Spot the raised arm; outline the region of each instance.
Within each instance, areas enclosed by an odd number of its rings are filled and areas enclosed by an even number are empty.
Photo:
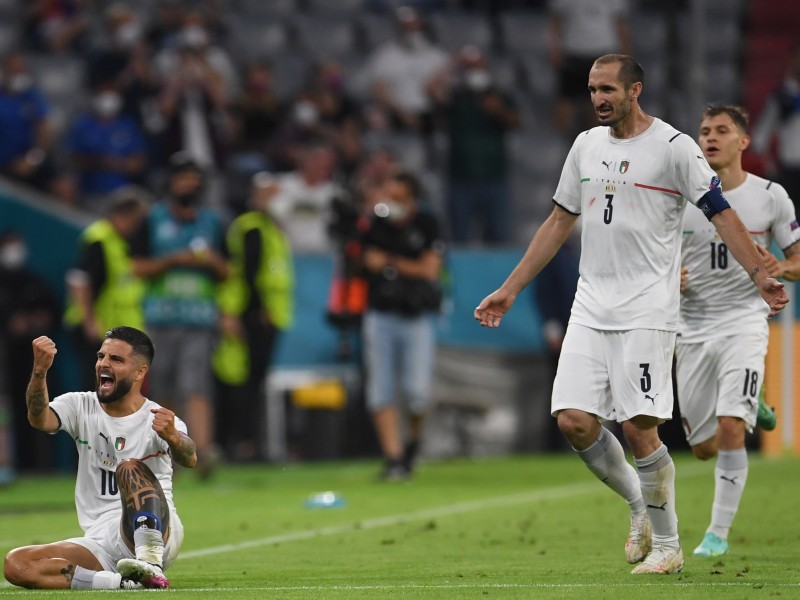
[[[46,379],[47,372],[52,365],[57,351],[55,344],[51,339],[45,336],[37,337],[32,343],[34,362],[31,376],[26,393],[26,399],[29,423],[36,429],[47,432],[56,432],[59,428],[59,422],[57,417],[49,408],[49,397]]]
[[[160,437],[166,441],[170,448],[170,453],[173,458],[179,465],[190,468],[193,468],[197,464],[196,443],[187,435],[178,430],[175,426],[175,413],[164,407],[150,410],[155,415],[152,427]]]
[[[758,250],[740,219],[732,209],[725,209],[712,216],[711,221],[720,236],[734,256],[746,271],[758,288],[760,293],[770,308],[770,316],[774,316],[788,304],[788,298],[782,284],[770,276]]]
[[[528,285],[553,257],[566,240],[573,228],[578,216],[568,212],[557,205],[536,233],[522,258],[500,288],[482,300],[473,313],[482,326],[495,327],[499,326],[501,318],[511,307],[514,301],[523,288]]]

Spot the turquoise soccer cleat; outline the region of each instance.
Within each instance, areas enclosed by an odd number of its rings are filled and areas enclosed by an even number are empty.
[[[699,557],[712,557],[721,556],[727,554],[729,548],[727,540],[720,537],[713,533],[707,532],[699,546],[693,550],[693,555]]]

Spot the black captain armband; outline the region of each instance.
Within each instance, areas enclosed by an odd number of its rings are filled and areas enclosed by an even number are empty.
[[[710,221],[712,217],[726,209],[730,208],[730,205],[723,195],[720,187],[716,186],[712,188],[698,200],[697,207],[701,209],[706,218]]]

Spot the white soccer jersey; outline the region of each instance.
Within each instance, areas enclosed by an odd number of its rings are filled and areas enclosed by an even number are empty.
[[[112,417],[103,411],[95,392],[72,392],[57,397],[49,405],[60,418],[61,428],[74,438],[79,457],[75,491],[75,502],[80,526],[86,532],[96,524],[106,522],[111,518],[118,519],[122,508],[116,481],[116,467],[123,459],[132,458],[143,460],[156,476],[163,490],[171,510],[175,510],[172,492],[172,462],[167,442],[160,438],[151,427],[154,417],[150,410],[160,405],[147,399],[136,413],[123,417]],[[176,416],[174,425],[180,432],[187,433],[186,425]]]
[[[676,331],[678,326],[681,219],[688,199],[694,204],[709,191],[714,174],[696,143],[689,137],[656,118],[648,129],[634,138],[616,140],[608,127],[597,127],[580,134],[570,150],[553,200],[569,212],[582,215],[580,276],[569,322],[603,330],[650,329]]]
[[[767,316],[770,310],[746,272],[729,252],[714,228],[696,207],[689,207],[684,215],[682,253],[682,265],[688,269],[687,285],[680,304],[680,342],[701,342],[715,337],[747,333],[768,333]],[[782,250],[800,240],[800,231],[792,202],[782,186],[749,173],[744,182],[733,190],[725,190],[725,197],[749,231],[754,241],[768,249],[774,240]]]

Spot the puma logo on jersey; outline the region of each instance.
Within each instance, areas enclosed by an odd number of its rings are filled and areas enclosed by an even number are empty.
[[[608,169],[606,170],[610,170],[612,164],[614,164],[610,161],[608,162],[604,161],[601,161],[601,163]]]
[[[99,432],[100,437],[102,437],[106,442],[106,443],[110,444],[110,440],[109,437],[108,437],[101,432]]]
[[[654,396],[651,396],[647,394],[645,394],[645,399],[650,399],[654,406],[654,404],[655,400],[659,394],[658,393]]]

